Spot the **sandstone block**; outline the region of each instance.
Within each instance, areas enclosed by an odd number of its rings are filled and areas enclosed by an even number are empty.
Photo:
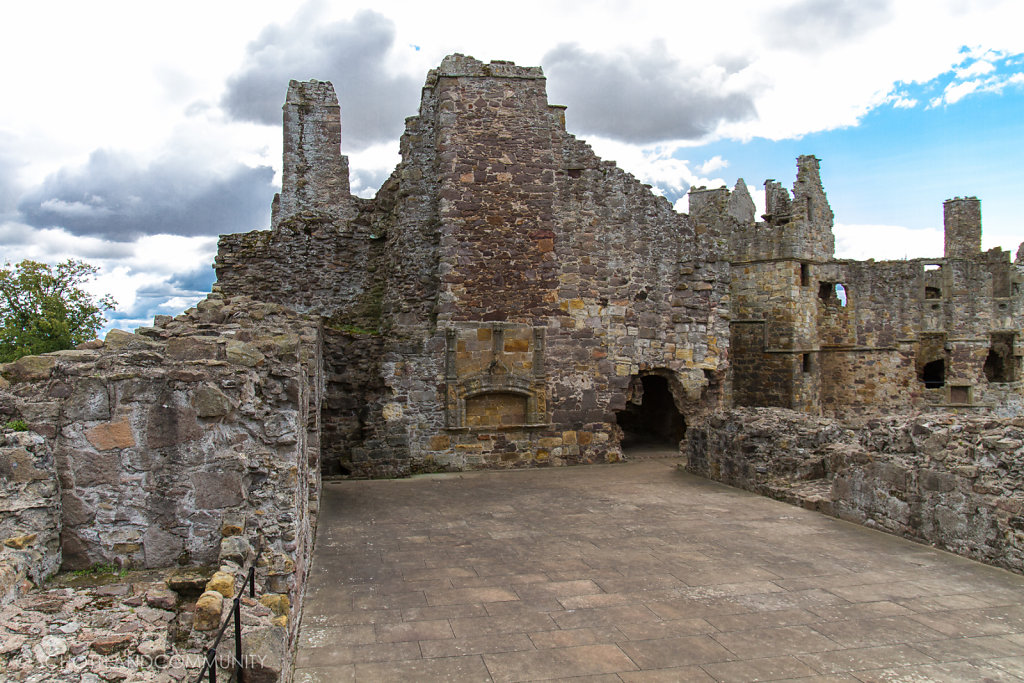
[[[70,455],[74,464],[75,486],[81,488],[103,485],[115,485],[119,484],[121,466],[120,459],[117,453],[110,449],[99,449],[101,453],[92,453],[81,451],[76,451]],[[131,438],[130,427],[127,436]],[[103,444],[109,445],[110,441]]]
[[[184,548],[184,542],[181,537],[164,529],[157,524],[153,524],[143,534],[142,543],[146,567],[164,567],[172,565],[180,555]]]
[[[1,448],[0,453],[0,479],[8,481],[21,483],[49,478],[53,473],[37,469],[34,455],[24,448]]]
[[[155,349],[162,348],[162,344],[148,339],[142,336],[120,330],[115,328],[109,331],[104,340],[104,347],[117,350],[132,350]]]
[[[90,643],[90,648],[101,655],[109,655],[127,648],[132,643],[132,636],[128,634],[117,634],[96,639]]]
[[[85,432],[85,437],[93,447],[100,451],[133,447],[136,443],[131,425],[127,420],[121,420],[117,422],[110,422],[99,424]]]
[[[222,594],[215,591],[206,591],[199,598],[196,604],[194,613],[193,628],[196,630],[205,631],[214,630],[220,627],[221,619],[221,614],[224,602]]]
[[[0,366],[0,374],[12,383],[27,382],[45,380],[49,377],[56,362],[56,358],[52,356],[25,356],[11,363]]]
[[[234,597],[235,591],[235,577],[227,572],[217,571],[206,584],[206,592],[216,591],[226,598],[230,598]]]
[[[195,494],[195,503],[197,508],[206,510],[213,509],[219,509],[238,505],[244,501],[244,494],[240,472],[200,472],[192,475],[191,479]]]
[[[167,587],[183,597],[189,599],[201,595],[205,590],[205,585],[212,575],[211,570],[194,567],[174,569],[165,580]]]
[[[177,602],[178,595],[173,591],[163,588],[154,588],[146,592],[145,597],[146,604],[154,608],[166,610],[173,610]]]
[[[269,608],[274,614],[279,616],[288,614],[290,607],[290,601],[287,595],[281,594],[265,594],[259,598],[260,603]]]
[[[266,627],[244,635],[244,651],[249,657],[250,667],[246,669],[246,682],[251,683],[272,683],[280,680],[285,664],[287,652],[285,646],[285,629],[276,627]]]
[[[208,384],[199,388],[193,396],[192,403],[196,413],[199,417],[220,417],[228,414],[235,407],[230,398],[216,387]]]
[[[197,421],[196,411],[191,408],[159,403],[150,408],[148,414],[147,437],[147,445],[151,448],[159,448],[176,445],[197,439],[203,433]]]
[[[225,357],[222,347],[215,343],[206,342],[190,337],[175,337],[167,341],[167,355],[171,358],[179,360],[212,360]]]
[[[227,360],[231,363],[248,367],[254,367],[263,363],[265,359],[265,357],[256,346],[245,342],[237,341],[229,341],[226,346],[226,354]]]
[[[234,514],[228,514],[224,516],[221,527],[221,533],[223,537],[227,537],[238,536],[244,533],[245,527],[245,520],[242,515]],[[223,542],[222,544],[222,552],[223,550]]]
[[[109,420],[111,416],[109,398],[106,385],[102,380],[93,378],[81,378],[74,384],[70,398],[63,406],[64,414],[68,419],[77,421],[98,420]]]
[[[219,557],[220,561],[232,561],[239,565],[244,565],[253,553],[253,549],[248,540],[241,536],[231,536],[222,538]]]

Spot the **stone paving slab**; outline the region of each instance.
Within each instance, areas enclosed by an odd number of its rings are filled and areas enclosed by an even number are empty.
[[[301,624],[295,674],[296,683],[348,681],[514,681],[561,680],[606,682],[677,681],[1024,681],[1024,577],[686,474],[670,458],[636,463],[520,471],[421,476],[402,480],[325,482],[316,544]]]

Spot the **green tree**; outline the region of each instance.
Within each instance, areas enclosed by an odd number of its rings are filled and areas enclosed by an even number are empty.
[[[53,267],[27,259],[13,267],[8,262],[0,271],[0,362],[9,362],[25,356],[72,348],[80,343],[93,339],[105,322],[103,311],[114,309],[116,302],[108,295],[96,298],[79,287],[97,272],[98,268],[84,262],[70,259]]]

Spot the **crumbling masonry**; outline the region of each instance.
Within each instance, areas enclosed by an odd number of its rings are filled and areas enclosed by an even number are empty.
[[[734,190],[693,188],[688,216],[565,131],[565,108],[548,104],[542,70],[454,55],[428,74],[418,115],[407,120],[398,167],[372,200],[350,195],[338,102],[330,82],[291,82],[284,108],[284,171],[269,230],[222,236],[216,263],[218,281],[208,299],[178,318],[163,317],[132,335],[113,331],[104,344],[0,365],[0,417],[25,419],[32,432],[3,433],[0,592],[6,599],[58,568],[105,562],[152,567],[224,560],[223,529],[264,543],[259,584],[300,610],[322,475],[393,476],[429,471],[612,462],[631,457],[636,444],[685,449],[693,471],[937,544],[1021,571],[1024,545],[1024,474],[1015,469],[1023,450],[1024,255],[981,250],[980,201],[961,197],[945,203],[946,251],[942,258],[884,262],[835,260],[831,213],[813,156],[799,157],[793,193],[768,180],[766,213],[760,221],[742,179]],[[982,527],[949,522],[984,510]]]

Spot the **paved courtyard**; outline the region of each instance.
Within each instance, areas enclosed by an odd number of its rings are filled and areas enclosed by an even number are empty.
[[[297,681],[672,681],[1024,681],[1024,577],[685,474],[669,459],[630,464],[428,476],[402,480],[327,482],[295,665]]]

